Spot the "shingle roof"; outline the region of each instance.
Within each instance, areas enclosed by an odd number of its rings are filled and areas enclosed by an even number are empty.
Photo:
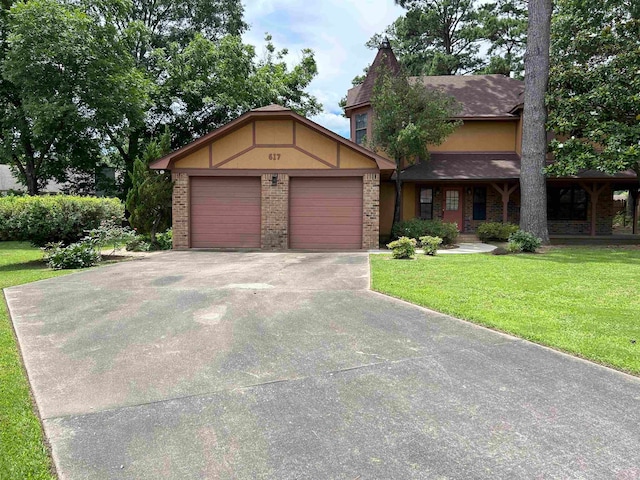
[[[392,74],[398,74],[400,71],[400,66],[394,53],[388,42],[384,41],[379,49],[374,61],[370,67],[363,83],[349,90],[347,97],[347,108],[364,104],[369,103],[371,99],[376,81],[380,74],[386,69]]]
[[[521,95],[524,90],[524,82],[501,75],[470,75],[466,76],[437,76],[413,77],[413,81],[420,81],[427,87],[439,89],[457,99],[462,105],[461,117],[486,117],[509,116],[514,107],[522,102]]]
[[[19,191],[23,192],[26,191],[26,187],[20,183],[18,181],[8,165],[0,165],[0,192],[15,191]],[[52,180],[47,183],[45,187],[41,189],[41,193],[58,193],[62,191],[62,185]]]
[[[405,169],[401,173],[402,181],[453,180],[512,180],[519,179],[521,162],[520,157],[516,152],[481,152],[455,153],[437,152],[431,153],[429,161],[418,163]],[[591,170],[582,172],[577,175],[562,178],[587,179],[636,179],[637,177],[633,171],[626,171],[611,175]]]
[[[277,104],[272,104],[270,105],[258,108],[251,110],[253,112],[278,112],[289,111],[291,110],[287,108]]]

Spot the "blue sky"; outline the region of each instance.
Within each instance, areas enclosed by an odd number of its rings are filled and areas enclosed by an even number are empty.
[[[256,46],[259,54],[263,51],[265,32],[270,33],[277,49],[288,48],[289,52],[288,62],[294,63],[299,59],[303,48],[310,48],[314,51],[319,73],[308,89],[323,105],[323,113],[311,119],[344,136],[349,137],[348,119],[343,118],[338,103],[351,86],[351,80],[373,61],[375,52],[363,46],[374,33],[381,32],[404,11],[391,0],[245,0],[245,19],[251,27],[244,37],[245,41]]]

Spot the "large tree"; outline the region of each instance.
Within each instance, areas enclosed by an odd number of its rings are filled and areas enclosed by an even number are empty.
[[[401,170],[418,160],[428,162],[429,155],[428,146],[441,144],[461,123],[451,119],[460,112],[460,105],[454,98],[435,89],[426,88],[421,82],[410,81],[403,75],[393,75],[387,71],[381,71],[376,81],[371,101],[372,109],[375,113],[373,122],[372,137],[368,143],[374,151],[383,151],[396,163],[396,197],[393,222],[395,225],[400,219],[400,211],[402,191]]]
[[[568,175],[587,169],[598,170],[610,174],[629,169],[633,170],[640,176],[640,4],[634,0],[559,0],[553,22],[551,79],[548,100],[550,112],[549,127],[560,138],[552,142],[552,149],[556,161],[550,170],[553,174]]]
[[[304,91],[317,72],[312,52],[304,49],[300,62],[290,68],[285,61],[286,50],[277,51],[268,37],[264,56],[258,58],[254,47],[242,43],[240,35],[246,27],[242,20],[241,0],[190,0],[185,2],[134,0],[32,0],[3,11],[1,64],[3,75],[0,104],[3,110],[2,137],[2,156],[16,166],[32,193],[37,193],[37,184],[68,171],[68,165],[91,169],[102,156],[131,173],[134,163],[151,140],[161,135],[167,125],[171,125],[172,147],[179,147],[208,131],[224,124],[249,109],[275,102],[289,106],[306,115],[320,110],[317,101]],[[125,175],[125,193],[131,185],[129,175]],[[24,157],[27,168],[20,168],[18,161]]]
[[[388,36],[401,64],[409,75],[417,76],[424,75],[448,75],[470,73],[479,68],[482,62],[479,52],[481,37],[478,21],[478,11],[474,0],[395,0],[395,3],[407,9],[406,13],[389,26],[384,34],[375,35],[367,44],[370,48],[378,48],[384,35]]]
[[[553,7],[552,0],[530,0],[528,8],[529,20],[525,61],[525,84],[522,149],[520,184],[521,190],[521,215],[520,228],[533,234],[545,243],[549,242],[547,219],[546,177],[544,171],[546,163],[547,139],[545,124],[547,116],[545,100],[549,79],[550,22]]]

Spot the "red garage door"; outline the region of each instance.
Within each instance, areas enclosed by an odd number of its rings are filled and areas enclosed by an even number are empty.
[[[191,247],[196,248],[260,248],[261,210],[261,184],[259,178],[247,177],[240,178],[228,177],[191,177]]]
[[[361,176],[348,178],[291,178],[290,183],[290,248],[307,249],[362,249],[363,184]]]

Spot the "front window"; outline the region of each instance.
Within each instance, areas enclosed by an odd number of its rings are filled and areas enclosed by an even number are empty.
[[[577,186],[570,186],[568,187],[549,187],[547,193],[548,197],[547,210],[549,220],[581,221],[587,220],[588,196],[585,190]]]
[[[367,132],[368,116],[367,112],[362,114],[357,114],[355,118],[355,142],[360,145],[364,142]]]
[[[419,200],[420,204],[420,219],[433,220],[433,188],[421,188]]]
[[[487,191],[485,187],[475,187],[473,193],[474,193],[473,200],[473,220],[486,220],[486,213]]]

